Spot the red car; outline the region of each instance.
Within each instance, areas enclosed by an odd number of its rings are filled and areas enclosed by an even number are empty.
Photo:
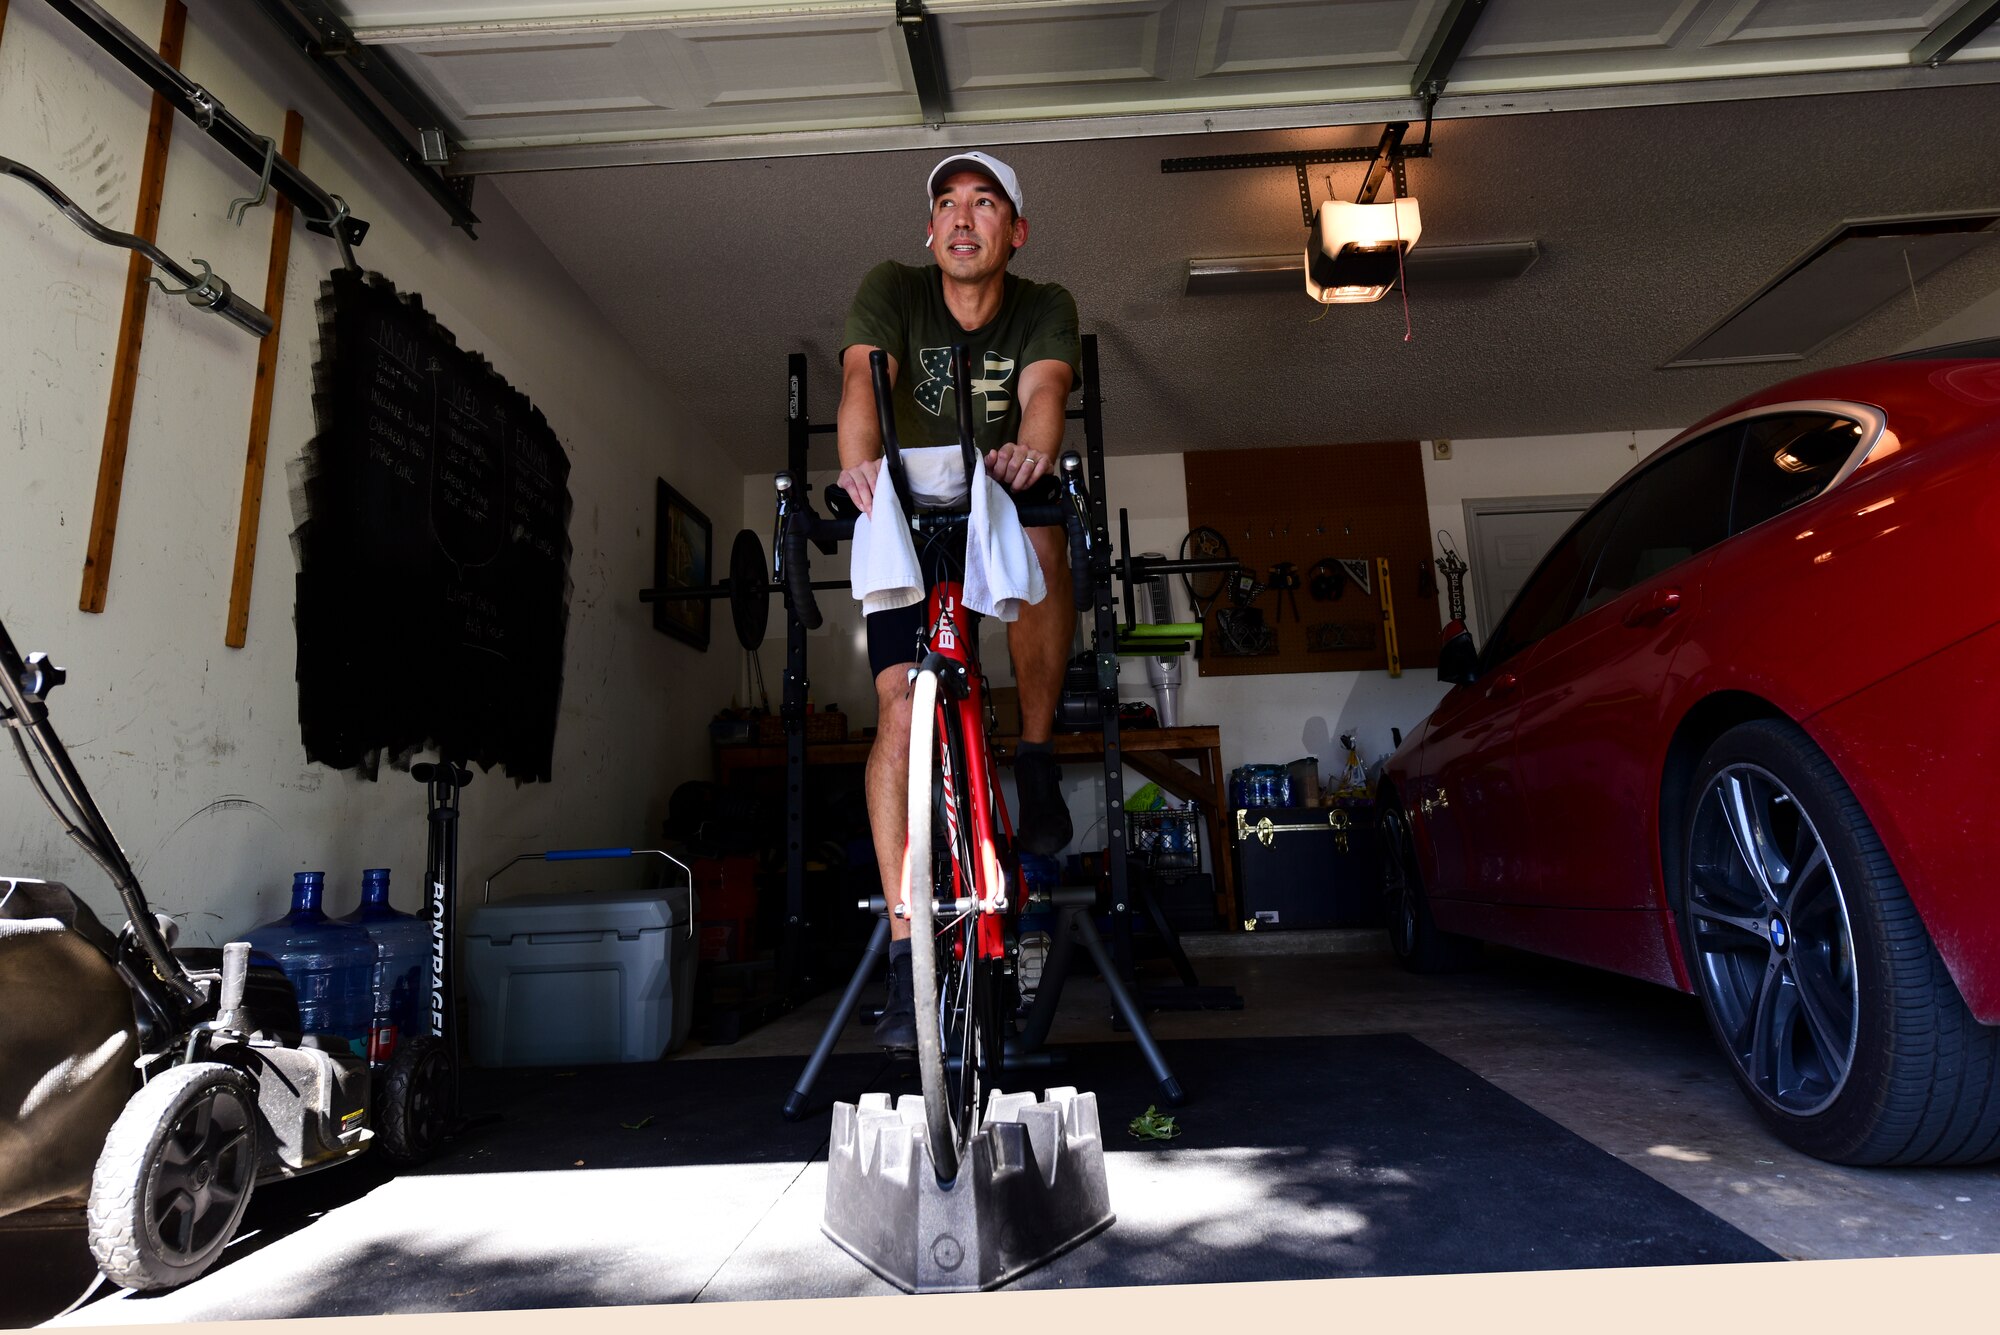
[[[1744,399],[1675,438],[1621,479],[1556,542],[1482,649],[1454,622],[1438,670],[1454,688],[1388,761],[1378,799],[1393,948],[1420,972],[1464,966],[1481,938],[1696,992],[1743,1090],[1783,1140],[1815,1156],[1851,1164],[1975,1163],[2000,1156],[2000,825],[1994,814],[2000,730],[2000,340],[1935,349],[1801,377]]]

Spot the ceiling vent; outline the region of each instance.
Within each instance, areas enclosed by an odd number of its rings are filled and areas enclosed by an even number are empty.
[[[1818,243],[1666,365],[1670,368],[1801,360],[1890,301],[1914,291],[1917,283],[1991,239],[1999,212],[1848,222]]]

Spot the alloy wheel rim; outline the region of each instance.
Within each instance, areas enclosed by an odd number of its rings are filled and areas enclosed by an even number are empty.
[[[1859,1044],[1859,984],[1851,923],[1841,883],[1818,832],[1791,790],[1768,769],[1745,763],[1726,767],[1709,780],[1698,801],[1689,843],[1687,905],[1694,967],[1707,1006],[1736,1068],[1767,1103],[1788,1115],[1809,1116],[1822,1111],[1840,1096]]]

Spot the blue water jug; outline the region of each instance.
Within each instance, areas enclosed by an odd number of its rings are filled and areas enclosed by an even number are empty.
[[[372,1014],[370,985],[376,950],[365,928],[329,919],[322,910],[324,872],[301,872],[294,874],[291,911],[283,917],[253,929],[243,937],[252,945],[252,961],[279,966],[296,991],[303,1032],[345,1038],[355,1053],[364,1053]]]
[[[393,1056],[399,1041],[430,1033],[431,937],[429,920],[395,910],[389,902],[390,869],[376,868],[363,871],[362,898],[356,910],[338,921],[362,926],[374,942],[375,954],[371,977],[372,1015],[367,1052],[372,1062],[386,1062]]]
[[[1061,869],[1058,858],[1022,851],[1019,855],[1020,875],[1020,915],[1016,924],[1018,932],[1047,931],[1054,927],[1056,912],[1046,903],[1030,907],[1029,895],[1051,892],[1060,884]]]

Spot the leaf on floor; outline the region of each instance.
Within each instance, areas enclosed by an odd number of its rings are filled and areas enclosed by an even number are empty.
[[[1128,1133],[1136,1138],[1164,1141],[1170,1140],[1182,1134],[1173,1116],[1165,1116],[1158,1113],[1156,1106],[1150,1104],[1145,1113],[1133,1119],[1128,1125]]]

